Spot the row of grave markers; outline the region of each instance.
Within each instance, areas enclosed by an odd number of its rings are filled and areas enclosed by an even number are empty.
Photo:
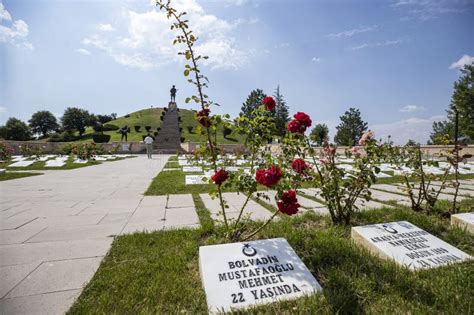
[[[300,297],[322,291],[321,286],[285,239],[281,238],[245,242],[205,246],[201,246],[199,250],[199,266],[202,283],[205,291],[208,308],[210,313],[218,313]],[[394,222],[353,227],[351,231],[351,237],[356,244],[368,250],[380,258],[392,260],[396,263],[413,271],[417,270],[434,268],[473,259],[471,256],[407,221]],[[474,213],[453,215],[452,223],[474,233]]]

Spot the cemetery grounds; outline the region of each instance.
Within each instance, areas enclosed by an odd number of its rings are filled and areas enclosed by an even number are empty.
[[[323,288],[323,292],[295,300],[279,302],[245,310],[237,313],[310,313],[315,314],[358,313],[471,314],[474,309],[472,295],[474,291],[474,263],[470,261],[414,272],[389,260],[382,260],[351,241],[351,226],[355,226],[396,221],[408,221],[470,255],[474,255],[474,236],[464,229],[451,225],[449,220],[439,215],[451,206],[452,192],[448,187],[443,191],[431,214],[417,213],[410,209],[406,193],[396,186],[402,182],[402,177],[385,165],[376,185],[372,186],[373,200],[358,204],[361,210],[355,213],[350,226],[337,226],[332,224],[323,201],[318,195],[318,191],[304,186],[298,193],[298,200],[302,206],[298,215],[291,217],[281,215],[252,239],[282,238],[286,239]],[[94,276],[70,310],[70,314],[97,313],[160,313],[207,313],[206,297],[202,287],[198,264],[199,246],[226,243],[222,236],[223,227],[219,223],[218,203],[208,196],[216,187],[207,183],[210,173],[206,173],[206,165],[197,165],[184,156],[172,156],[147,189],[143,200],[157,200],[162,205],[155,209],[153,220],[161,220],[162,224],[149,224],[136,229],[132,233],[115,237],[111,248]],[[474,169],[473,161],[465,165],[465,174],[461,174],[460,212],[472,212],[474,205],[474,175],[469,171]],[[246,215],[253,221],[265,220],[274,210],[276,205],[263,197],[252,196]],[[243,196],[227,189],[223,196],[235,210],[242,204]],[[233,160],[232,171],[246,171],[247,160],[229,155],[225,160]],[[262,188],[261,192],[271,197],[275,193]],[[342,167],[350,167],[350,161],[341,161]],[[175,222],[180,228],[176,230],[171,222]],[[236,213],[229,209],[230,217]]]

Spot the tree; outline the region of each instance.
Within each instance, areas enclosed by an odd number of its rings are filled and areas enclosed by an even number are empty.
[[[361,115],[359,110],[354,108],[350,108],[344,115],[340,116],[341,123],[336,127],[337,131],[334,140],[336,144],[341,145],[352,146],[358,143],[358,141],[362,135],[367,129],[368,124],[362,120]]]
[[[310,136],[309,136],[311,140],[317,144],[318,146],[322,146],[324,141],[324,140],[328,138],[329,130],[327,125],[325,124],[317,124],[311,131]]]
[[[72,107],[68,107],[65,111],[61,119],[63,127],[66,131],[70,131],[77,130],[80,136],[85,132],[85,127],[95,125],[95,119],[94,115],[92,115],[86,110],[78,108]]]
[[[415,146],[419,144],[414,140],[412,139],[409,139],[406,144],[406,146]]]
[[[275,129],[276,135],[282,137],[285,135],[286,131],[286,126],[289,120],[289,112],[288,107],[285,100],[283,96],[280,92],[279,86],[277,86],[274,96],[277,106],[276,104],[275,115]]]
[[[430,141],[429,139],[428,144],[441,145],[452,144],[454,141],[454,123],[450,121],[446,120],[445,121],[433,122],[432,126],[433,130],[430,136]]]
[[[99,123],[104,124],[110,121],[114,120],[115,119],[111,116],[113,115],[96,115],[98,122],[101,122]]]
[[[31,139],[31,130],[29,126],[25,123],[17,118],[12,117],[7,120],[5,125],[0,127],[0,136],[7,140],[18,140],[23,141]]]
[[[470,139],[471,143],[474,142],[474,62],[469,65],[466,65],[461,71],[461,76],[454,84],[454,89],[450,105],[448,111],[448,118],[450,122],[454,124],[455,118],[455,110],[457,109],[459,116],[459,135],[468,136]]]
[[[247,98],[247,99],[243,104],[241,108],[241,112],[240,115],[245,115],[249,117],[249,119],[253,119],[252,111],[258,108],[262,103],[266,95],[261,89],[257,89],[252,91],[251,92]]]
[[[38,134],[42,134],[45,138],[50,132],[55,131],[59,129],[59,125],[55,116],[51,112],[47,111],[39,111],[34,113],[29,121],[29,125],[32,129],[33,133]]]

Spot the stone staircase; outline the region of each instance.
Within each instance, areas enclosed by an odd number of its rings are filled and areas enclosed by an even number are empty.
[[[177,103],[171,102],[168,105],[168,110],[165,114],[161,128],[161,130],[159,131],[154,143],[154,153],[169,154],[174,154],[178,152],[182,152],[183,150],[181,147],[181,136],[179,130],[178,112],[176,104]]]

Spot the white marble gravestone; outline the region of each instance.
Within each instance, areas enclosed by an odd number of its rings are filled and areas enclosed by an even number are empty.
[[[451,215],[451,223],[452,225],[456,225],[463,229],[466,229],[469,233],[474,234],[474,212],[470,212],[472,213],[461,213],[453,215]]]
[[[208,177],[201,175],[186,175],[185,178],[185,184],[188,185],[204,184],[208,184],[208,182],[203,180],[203,178],[208,178]]]
[[[194,166],[186,166],[182,168],[183,172],[201,172],[203,171],[202,167]]]
[[[271,303],[280,300],[297,298],[323,289],[285,239],[279,238],[247,242],[204,246],[199,248],[199,264],[202,283],[206,294],[207,303],[210,313],[226,312],[232,309],[239,309],[255,305]]]
[[[452,263],[464,261],[472,258],[472,257],[429,233],[406,221],[395,222],[354,227],[351,230],[351,238],[359,245],[366,248],[373,253],[384,259],[393,259],[395,262],[412,270],[434,268]]]

